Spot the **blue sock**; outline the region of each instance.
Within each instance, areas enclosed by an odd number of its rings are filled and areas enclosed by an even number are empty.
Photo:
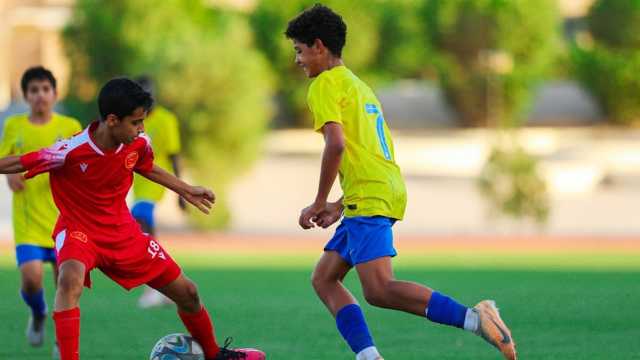
[[[375,345],[371,336],[362,311],[358,305],[354,304],[350,304],[339,310],[336,316],[336,322],[338,329],[343,337],[349,345],[354,353],[357,354],[364,349]]]
[[[460,328],[464,328],[465,319],[468,308],[460,304],[453,299],[434,291],[428,304],[426,317],[430,320],[437,323],[453,326]]]
[[[44,296],[44,290],[40,289],[37,293],[31,294],[27,294],[21,290],[20,292],[23,299],[26,304],[31,308],[32,314],[34,318],[38,317],[42,317],[46,315],[47,311],[47,307]]]

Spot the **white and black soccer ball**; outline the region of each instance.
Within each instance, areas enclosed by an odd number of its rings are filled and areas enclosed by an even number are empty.
[[[149,360],[205,360],[202,348],[192,337],[184,334],[177,333],[165,336],[158,341],[153,348],[150,355]]]

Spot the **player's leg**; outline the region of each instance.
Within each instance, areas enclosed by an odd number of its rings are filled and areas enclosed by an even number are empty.
[[[362,311],[356,300],[343,284],[343,280],[352,267],[349,254],[348,243],[346,238],[347,234],[345,227],[341,223],[333,237],[325,247],[325,251],[317,264],[312,276],[312,284],[316,293],[335,318],[337,327],[340,333],[355,354],[357,360],[382,359],[374,343]]]
[[[515,348],[509,330],[500,318],[499,314],[492,303],[482,302],[474,308],[468,308],[449,297],[420,284],[404,281],[396,280],[393,274],[391,258],[387,256],[356,265],[366,300],[372,305],[406,312],[425,317],[434,322],[452,326],[467,330],[481,336],[501,351],[507,359],[515,359]]]
[[[155,225],[155,217],[154,213],[155,207],[155,203],[148,201],[137,201],[131,209],[131,213],[140,226],[143,232],[148,234],[155,239],[156,232]],[[161,293],[151,287],[145,286],[142,294],[138,300],[138,306],[144,309],[171,304],[171,301]]]
[[[31,310],[31,314],[28,321],[26,332],[27,338],[31,346],[42,346],[44,339],[44,326],[46,318],[47,310],[43,286],[43,262],[39,259],[34,259],[29,261],[21,263],[19,268],[21,276],[21,289],[20,291],[22,299]]]
[[[343,284],[343,280],[352,267],[335,251],[325,251],[318,262],[313,272],[311,282],[316,293],[334,317],[336,316],[340,309],[351,304],[357,304],[356,300],[346,287]]]
[[[207,360],[239,359],[256,360],[265,358],[262,352],[255,351],[248,349],[239,349],[235,351],[226,348],[227,344],[221,349],[218,344],[215,337],[212,321],[206,308],[201,302],[196,285],[189,279],[181,274],[178,278],[172,281],[167,285],[160,287],[155,287],[153,283],[157,284],[163,280],[157,280],[148,284],[154,287],[176,303],[179,316],[188,331],[198,343],[202,346]]]
[[[61,360],[79,360],[80,317],[79,300],[82,293],[85,280],[86,267],[84,263],[78,260],[70,259],[62,262],[59,267],[58,286],[56,292],[54,317],[56,332],[56,337],[59,348]]]

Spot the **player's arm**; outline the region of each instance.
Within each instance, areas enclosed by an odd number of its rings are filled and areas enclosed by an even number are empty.
[[[12,174],[21,173],[27,170],[21,161],[21,156],[12,155],[0,159],[0,173],[5,174]]]
[[[168,156],[171,161],[173,172],[177,178],[180,178],[181,171],[180,160],[180,156],[177,154],[173,154]],[[179,197],[178,202],[180,209],[185,210],[186,208],[186,203],[183,197]]]
[[[177,193],[180,196],[206,214],[208,214],[215,200],[215,196],[211,190],[200,186],[192,186],[179,179],[179,178],[168,172],[156,165],[153,165],[152,169],[148,172],[142,172],[141,174],[150,180],[166,187]]]
[[[328,210],[327,198],[336,179],[345,147],[345,142],[344,133],[341,125],[334,122],[327,122],[322,128],[322,132],[324,136],[325,146],[323,151],[318,191],[314,203],[302,211],[299,220],[299,225],[304,229],[308,229],[314,227],[314,222],[320,219],[323,212]],[[320,226],[327,227],[322,225],[318,224]]]

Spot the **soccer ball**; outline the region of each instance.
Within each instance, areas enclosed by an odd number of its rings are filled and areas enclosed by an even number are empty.
[[[153,348],[150,355],[149,360],[205,360],[202,348],[192,337],[184,334],[177,333],[165,336],[158,341]]]

